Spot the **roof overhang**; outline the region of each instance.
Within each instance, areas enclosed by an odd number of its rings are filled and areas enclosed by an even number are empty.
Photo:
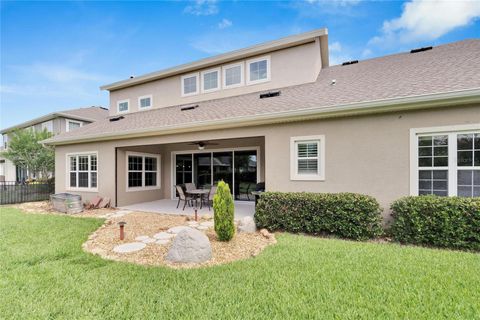
[[[160,128],[138,129],[119,132],[95,134],[84,134],[80,137],[73,137],[61,139],[56,138],[52,138],[42,141],[47,144],[56,145],[63,145],[99,141],[104,141],[182,133],[200,131],[280,123],[348,116],[421,109],[462,105],[480,103],[480,88],[473,89],[442,93],[413,96],[391,99],[386,99],[340,105],[316,107],[304,109],[256,115],[252,115],[216,120],[201,121],[169,126],[164,126]]]
[[[13,126],[0,130],[0,134],[4,134],[13,131],[17,129],[21,129],[47,121],[52,120],[58,117],[62,117],[74,120],[78,120],[92,122],[97,121],[97,120],[90,118],[71,114],[62,112],[55,112],[27,121],[17,125]]]
[[[325,37],[329,34],[327,28],[323,28],[296,35],[286,37],[276,40],[233,51],[185,64],[132,78],[101,86],[100,89],[112,91],[147,82],[180,74],[236,60],[266,53],[315,41],[318,37]],[[328,65],[328,50],[328,45],[325,45],[326,41],[321,41],[322,47],[322,57],[324,57],[324,63]]]

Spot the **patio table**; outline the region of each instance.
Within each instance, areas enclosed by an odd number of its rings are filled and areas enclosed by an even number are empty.
[[[195,198],[195,220],[197,220],[197,208],[198,210],[197,200],[200,199],[200,209],[202,209],[203,202],[202,199],[205,194],[209,195],[210,190],[206,189],[193,189],[185,192]]]

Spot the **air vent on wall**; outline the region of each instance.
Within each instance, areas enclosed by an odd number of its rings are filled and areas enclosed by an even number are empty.
[[[199,105],[192,105],[194,106],[190,106],[182,107],[181,110],[182,111],[194,110],[194,109],[198,108]]]
[[[125,118],[123,117],[125,116],[120,116],[118,117],[114,117],[109,119],[110,122],[114,122],[118,121]]]
[[[279,91],[273,91],[275,92],[271,92],[260,94],[260,99],[262,99],[267,98],[280,96],[281,92]]]
[[[349,65],[356,64],[360,61],[357,60],[353,60],[351,61],[343,62],[342,65],[343,66]]]
[[[414,49],[411,50],[410,53],[415,53],[427,51],[432,49],[434,47],[430,46],[429,47],[425,47]]]

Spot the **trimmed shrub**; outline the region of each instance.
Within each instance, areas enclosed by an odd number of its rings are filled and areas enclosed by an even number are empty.
[[[234,216],[234,204],[230,189],[228,184],[222,181],[221,180],[218,184],[217,190],[213,200],[214,218],[214,228],[219,240],[222,241],[228,241],[232,239],[235,233]]]
[[[364,195],[351,193],[326,194],[318,193],[292,193],[266,192],[261,195],[256,207],[255,218],[258,228],[266,228],[270,230],[282,230],[290,232],[302,232],[314,234],[325,233],[356,240],[362,240],[376,237],[382,234],[383,230],[381,223],[381,209],[377,201],[372,197]]]
[[[392,213],[394,219],[389,231],[394,240],[403,243],[432,246],[445,248],[460,249],[466,249],[480,251],[480,198],[441,197],[435,196],[410,196],[399,199],[391,205]]]

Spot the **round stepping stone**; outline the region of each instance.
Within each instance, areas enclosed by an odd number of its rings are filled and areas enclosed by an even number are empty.
[[[131,242],[133,243],[128,243],[116,246],[117,247],[114,247],[113,251],[117,253],[128,253],[137,251],[141,250],[145,248],[146,244],[141,242]]]
[[[212,221],[208,221],[200,223],[201,226],[204,226],[210,228],[210,227],[214,227],[214,222]]]
[[[161,245],[165,245],[169,243],[171,241],[167,240],[158,240],[154,243]]]
[[[175,236],[176,235],[169,233],[165,232],[161,232],[156,234],[152,237],[159,240],[168,240]]]
[[[194,226],[193,227],[198,225],[199,223],[195,221],[190,221],[186,223],[190,226]]]
[[[151,238],[149,238],[142,241],[142,242],[146,244],[152,243],[157,241],[158,240]]]
[[[177,227],[173,227],[167,230],[168,233],[177,234],[184,230],[188,230],[192,228],[191,227],[185,226],[175,226]]]
[[[118,211],[117,211],[111,214],[110,217],[121,217],[126,215],[132,212],[133,211],[124,210],[120,210]]]
[[[209,228],[210,227],[200,225],[200,226],[195,227],[199,230],[208,230]]]
[[[151,237],[147,236],[139,236],[135,238],[136,241],[140,241],[143,242],[143,241],[148,239]]]

